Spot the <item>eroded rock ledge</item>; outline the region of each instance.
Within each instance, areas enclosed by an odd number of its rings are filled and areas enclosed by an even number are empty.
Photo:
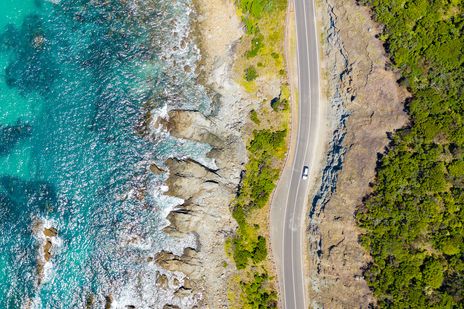
[[[208,155],[215,159],[218,170],[213,170],[191,159],[182,160],[170,159],[166,161],[169,172],[167,183],[169,190],[166,194],[182,198],[185,202],[172,211],[167,217],[171,224],[164,231],[173,236],[180,236],[191,233],[196,234],[198,243],[196,248],[185,250],[183,256],[176,256],[166,252],[158,255],[155,259],[157,264],[168,270],[184,272],[190,281],[190,290],[202,292],[204,298],[203,305],[208,305],[215,308],[227,305],[226,290],[226,278],[231,270],[225,264],[224,241],[235,228],[235,224],[231,217],[229,206],[230,202],[234,197],[240,179],[239,175],[246,158],[246,150],[240,137],[236,132],[227,131],[221,124],[226,122],[215,117],[209,118],[204,117],[201,113],[193,111],[176,111],[169,112],[169,123],[167,127],[171,135],[179,138],[188,139],[210,144],[214,149]]]

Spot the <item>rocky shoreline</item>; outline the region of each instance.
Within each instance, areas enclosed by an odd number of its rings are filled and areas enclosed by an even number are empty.
[[[225,241],[237,227],[229,208],[231,200],[235,197],[240,180],[240,174],[247,159],[247,153],[241,131],[247,122],[248,116],[254,102],[234,79],[232,66],[235,59],[234,46],[243,34],[233,1],[213,0],[195,0],[193,35],[202,57],[199,64],[198,79],[209,91],[213,99],[213,109],[211,115],[205,116],[199,111],[173,110],[169,111],[166,120],[159,122],[173,137],[201,142],[211,145],[212,149],[207,155],[214,160],[218,169],[213,169],[193,160],[171,159],[165,162],[169,172],[169,177],[166,183],[169,189],[165,194],[183,199],[184,203],[175,208],[167,217],[170,223],[164,230],[170,235],[175,237],[193,233],[197,239],[197,248],[185,248],[183,256],[177,256],[169,252],[161,252],[155,256],[155,262],[164,269],[185,274],[184,282],[175,295],[180,297],[184,294],[200,294],[201,298],[196,305],[202,308],[227,308],[227,280],[235,270],[235,266],[229,264],[224,248]],[[160,275],[157,280],[158,286],[167,280]],[[167,308],[176,308],[166,304]],[[160,167],[153,167],[156,172]]]
[[[249,120],[249,113],[259,102],[258,98],[251,97],[238,83],[233,68],[236,57],[235,46],[244,34],[240,19],[237,15],[235,3],[230,0],[193,0],[189,14],[190,24],[171,22],[177,27],[173,31],[173,40],[164,44],[165,50],[160,52],[161,58],[189,77],[195,76],[196,82],[207,92],[212,103],[210,109],[192,108],[182,100],[187,94],[173,92],[174,86],[166,90],[172,105],[156,109],[156,102],[146,102],[146,115],[136,129],[143,136],[169,135],[181,142],[190,141],[211,145],[206,160],[189,158],[170,158],[163,162],[152,163],[147,170],[162,179],[167,178],[160,194],[184,201],[166,214],[167,224],[163,229],[166,234],[182,243],[186,238],[193,239],[184,250],[161,251],[147,256],[145,261],[151,272],[139,284],[149,286],[153,291],[149,293],[156,301],[156,308],[228,308],[228,280],[236,270],[235,265],[229,261],[224,248],[225,242],[236,230],[237,225],[228,206],[236,195],[243,168],[247,160],[247,152],[243,135],[243,130]],[[45,282],[60,240],[57,230],[47,222],[38,222],[34,228],[39,244],[37,259],[38,286]],[[134,307],[126,304],[124,290],[121,295],[104,295],[105,308]],[[87,298],[87,308],[95,306],[94,294]],[[136,193],[141,200],[146,193],[141,190]],[[182,53],[179,59],[172,56],[176,51]],[[191,59],[197,59],[196,68],[190,63]]]
[[[308,225],[309,271],[309,297],[312,308],[369,308],[375,304],[375,300],[363,277],[363,268],[369,261],[369,256],[357,241],[360,231],[355,222],[354,215],[364,196],[370,192],[369,184],[374,179],[377,156],[389,142],[387,134],[403,126],[407,119],[403,110],[403,103],[408,94],[397,85],[398,75],[388,69],[388,60],[385,56],[382,44],[375,36],[381,31],[370,18],[367,8],[358,6],[355,1],[326,0],[319,3],[320,23],[323,32],[324,70],[327,75],[327,95],[329,103],[329,112],[332,116],[332,136],[320,188],[312,200]]]

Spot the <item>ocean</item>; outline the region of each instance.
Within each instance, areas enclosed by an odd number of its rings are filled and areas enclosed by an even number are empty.
[[[184,275],[163,270],[153,262],[153,257],[162,250],[181,254],[186,247],[194,247],[196,242],[194,234],[177,239],[168,235],[161,230],[168,225],[166,215],[183,201],[175,197],[165,195],[166,189],[164,183],[170,173],[155,174],[149,170],[152,163],[164,169],[167,158],[191,158],[214,169],[214,161],[206,156],[211,146],[172,137],[166,130],[153,126],[157,117],[164,117],[170,109],[197,110],[207,115],[211,112],[211,101],[204,87],[198,83],[194,68],[201,57],[190,32],[192,13],[189,0],[0,0],[0,308],[103,308],[110,305],[115,308],[161,308],[166,303],[186,307],[192,306],[198,296],[176,299],[170,289],[161,288],[154,283],[160,274],[181,280]],[[43,232],[47,228],[57,232],[47,236]],[[52,256],[46,258],[43,250],[48,250]]]

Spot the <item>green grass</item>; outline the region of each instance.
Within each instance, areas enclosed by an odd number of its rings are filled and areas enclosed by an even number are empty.
[[[380,307],[387,308],[463,308],[464,298],[464,99],[464,37],[463,0],[441,1],[372,0],[364,2],[372,7],[375,19],[386,26],[381,36],[393,63],[402,73],[401,84],[407,86],[413,97],[406,106],[411,122],[409,126],[395,133],[389,150],[380,161],[377,176],[373,191],[357,214],[359,224],[365,232],[360,241],[369,251],[374,260],[365,273],[368,284],[374,291]]]
[[[264,45],[263,40],[264,42],[264,36],[260,33],[256,33],[258,34],[255,34],[251,41],[251,49],[246,53],[246,57],[248,58],[252,58],[257,56],[259,52],[263,47]]]
[[[287,2],[286,0],[239,0],[238,2],[241,10],[252,18],[257,19],[261,18],[264,14],[268,14],[274,10],[282,9],[286,8]]]
[[[243,0],[237,2],[239,9],[239,14],[245,26],[246,34],[244,42],[246,47],[239,52],[244,54],[241,62],[240,69],[244,71],[243,77],[246,82],[251,82],[259,76],[285,76],[283,51],[283,47],[285,18],[286,0],[258,1]]]

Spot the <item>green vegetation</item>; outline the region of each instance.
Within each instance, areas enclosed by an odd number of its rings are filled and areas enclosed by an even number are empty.
[[[257,56],[259,51],[260,51],[263,46],[263,42],[264,38],[262,34],[258,32],[253,38],[251,41],[251,48],[246,54],[247,58],[251,58]]]
[[[233,238],[229,240],[228,246],[231,247],[233,258],[238,269],[244,269],[250,266],[258,267],[267,257],[267,248],[265,236],[259,235],[259,225],[250,221],[249,218],[253,211],[265,206],[278,178],[280,170],[275,165],[275,159],[282,159],[285,154],[286,148],[285,139],[287,134],[286,130],[276,131],[262,130],[254,132],[253,137],[248,146],[249,158],[238,195],[233,205],[233,216],[239,227]],[[263,268],[259,274],[255,271],[251,282],[241,281],[240,287],[248,304],[253,308],[275,308],[276,298],[275,293],[268,288],[264,289],[261,285],[268,285],[268,272]],[[259,286],[260,293],[253,292]]]
[[[382,37],[394,66],[400,70],[403,76],[400,82],[408,87],[413,97],[406,105],[411,121],[410,126],[394,133],[389,150],[380,161],[373,192],[366,200],[357,215],[358,222],[365,231],[360,240],[373,257],[373,262],[366,271],[365,275],[379,302],[380,307],[397,308],[464,308],[464,92],[464,20],[462,0],[442,0],[438,1],[416,0],[367,0],[377,20],[385,26]]]
[[[259,125],[260,123],[260,121],[257,113],[256,110],[252,110],[250,113],[250,118],[255,124]]]
[[[248,150],[250,158],[245,168],[245,172],[238,195],[233,206],[233,216],[239,226],[236,234],[232,241],[233,247],[233,256],[238,269],[244,269],[250,262],[256,264],[264,260],[267,256],[266,239],[258,234],[258,226],[249,223],[247,218],[253,210],[261,208],[266,204],[278,178],[280,170],[274,166],[275,157],[280,158],[284,156],[286,148],[285,140],[286,136],[286,130],[279,131],[263,130],[261,131],[255,131],[252,140],[248,146]]]
[[[245,69],[245,80],[250,82],[251,81],[255,80],[258,76],[256,69],[254,66],[250,66]]]
[[[249,155],[249,161],[246,166],[245,171],[245,175],[242,180],[242,184],[236,200],[236,205],[240,205],[244,209],[248,210],[263,207],[267,201],[274,187],[275,183],[279,175],[279,169],[273,166],[274,158],[283,158],[286,150],[285,139],[287,132],[286,130],[276,131],[266,130],[254,131],[253,138],[247,147]]]
[[[269,260],[266,235],[268,235],[268,213],[269,199],[279,176],[286,150],[287,126],[289,114],[287,106],[290,94],[286,79],[286,74],[283,54],[284,46],[284,35],[287,0],[237,0],[238,13],[246,28],[246,34],[237,47],[237,51],[240,56],[234,64],[234,70],[241,78],[239,82],[251,95],[270,82],[280,81],[282,88],[281,95],[273,105],[275,113],[270,110],[268,105],[271,98],[262,99],[263,105],[250,112],[249,134],[253,131],[247,146],[249,161],[244,168],[238,194],[231,206],[232,214],[238,224],[237,232],[226,243],[225,250],[233,260],[238,270],[236,275],[230,282],[228,295],[230,308],[275,308],[277,304],[277,296],[274,290],[275,280],[272,276],[272,265]],[[270,95],[265,91],[265,96]]]
[[[247,34],[254,36],[253,40],[261,40],[261,43],[263,38],[260,32],[258,23],[261,18],[266,15],[271,15],[274,11],[279,10],[284,10],[287,5],[287,0],[239,0],[237,1],[242,14],[242,20],[246,28]]]
[[[246,304],[248,308],[264,309],[265,308],[277,308],[277,295],[274,291],[270,291],[266,286],[269,278],[267,274],[259,274],[255,273],[254,276],[253,281],[246,283],[241,281],[241,286],[246,296]]]
[[[285,111],[289,109],[289,102],[287,98],[278,97],[278,98],[273,99],[271,102],[271,106],[273,110],[277,112],[280,111]]]
[[[244,71],[242,85],[251,93],[257,90],[257,86],[255,80],[258,76],[279,78],[278,74],[285,78],[283,50],[284,36],[284,28],[287,0],[237,0],[238,12],[245,26],[246,34],[238,51],[243,57],[234,64],[239,73]]]
[[[290,91],[289,86],[288,84],[284,84],[281,89],[279,96],[271,100],[271,107],[275,112],[288,111],[290,106],[289,102],[290,98]]]

